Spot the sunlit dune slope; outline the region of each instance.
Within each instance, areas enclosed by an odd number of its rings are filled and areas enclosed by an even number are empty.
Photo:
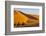
[[[28,17],[27,17],[19,12],[20,11],[16,11],[14,15],[14,23],[16,24],[20,23],[18,24],[22,24],[22,23],[27,21],[28,19]]]
[[[23,12],[15,10],[14,13],[14,23],[16,27],[17,25],[24,26],[35,26],[39,25],[39,18],[36,16],[31,15],[23,13]]]

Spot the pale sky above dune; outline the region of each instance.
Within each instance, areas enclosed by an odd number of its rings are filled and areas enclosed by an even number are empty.
[[[39,15],[39,9],[31,8],[15,8],[15,10],[18,10],[24,12],[22,13],[30,14]]]

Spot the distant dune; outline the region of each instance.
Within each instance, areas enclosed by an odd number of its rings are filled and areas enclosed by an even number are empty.
[[[14,12],[14,27],[34,27],[39,26],[39,16],[37,15],[32,15],[26,14],[20,11],[16,10]]]

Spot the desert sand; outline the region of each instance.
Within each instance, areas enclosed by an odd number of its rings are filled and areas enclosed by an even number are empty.
[[[31,15],[23,13],[22,11],[14,10],[14,27],[35,27],[39,26],[39,15],[35,15],[29,14]]]

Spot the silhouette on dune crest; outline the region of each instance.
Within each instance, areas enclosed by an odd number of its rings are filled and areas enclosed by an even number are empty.
[[[23,13],[23,12],[16,10],[14,10],[14,27],[32,27],[39,26],[39,16],[36,16],[35,14],[35,16]],[[38,18],[37,19],[37,17],[38,17]]]

